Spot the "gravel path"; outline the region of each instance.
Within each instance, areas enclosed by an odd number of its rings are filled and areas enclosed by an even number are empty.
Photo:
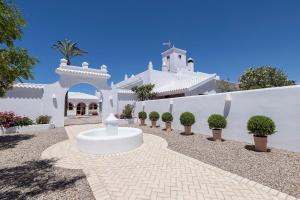
[[[57,128],[49,131],[35,132],[28,134],[18,134],[0,135],[0,199],[50,199],[94,199],[93,195],[84,174],[81,170],[74,170],[54,167],[55,160],[40,160],[41,153],[48,147],[67,138],[64,128]]]
[[[144,132],[160,136],[168,141],[168,148],[207,163],[247,178],[280,191],[291,195],[300,198],[300,153],[291,152],[272,148],[270,152],[267,153],[255,152],[252,145],[230,140],[221,142],[215,142],[208,139],[209,136],[198,134],[190,136],[182,136],[178,130],[173,130],[172,132],[168,133],[160,128],[152,128],[139,126]],[[130,125],[135,127],[138,125]]]

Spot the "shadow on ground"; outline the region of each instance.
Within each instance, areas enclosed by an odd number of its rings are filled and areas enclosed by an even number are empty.
[[[85,178],[85,176],[75,176],[66,178],[66,177],[56,175],[54,172],[55,168],[54,166],[55,160],[42,160],[30,161],[26,162],[21,165],[15,167],[5,168],[0,169],[0,195],[1,199],[5,200],[18,199],[30,199],[36,196],[49,191],[63,190],[70,187],[73,187],[76,182],[81,179]]]
[[[220,142],[225,142],[227,140],[223,139],[219,140],[221,141],[215,141],[213,137],[209,137],[205,139],[209,140],[207,141]]]
[[[258,152],[260,151],[256,151],[255,149],[255,145],[245,145],[244,147],[245,149],[251,151]],[[267,152],[271,152],[271,149],[269,148],[267,148]],[[260,152],[262,153],[263,153],[265,152]]]
[[[6,135],[0,136],[0,150],[6,150],[4,149],[14,148],[17,144],[18,146],[18,143],[24,140],[28,140],[36,136],[32,135],[29,135],[19,134],[17,135]]]

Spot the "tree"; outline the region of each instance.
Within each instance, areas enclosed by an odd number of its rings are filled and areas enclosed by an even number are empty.
[[[66,39],[63,41],[58,40],[55,44],[53,44],[52,48],[56,50],[62,54],[67,61],[67,65],[69,65],[71,64],[70,59],[75,56],[81,56],[87,53],[87,52],[84,51],[77,47],[77,43],[75,43],[67,39]]]
[[[29,56],[27,50],[23,48],[15,46],[14,41],[22,39],[22,29],[25,25],[25,21],[22,17],[17,7],[13,4],[3,0],[0,0],[0,97],[3,97],[6,93],[6,91],[12,88],[13,84],[16,80],[22,81],[25,80],[33,79],[33,75],[31,71],[33,67],[37,62],[37,59]]]
[[[295,85],[295,81],[291,80],[289,80],[287,75],[281,70],[270,66],[264,66],[256,68],[251,68],[247,69],[243,75],[241,75],[239,79],[240,83],[239,85],[240,89],[246,90],[263,88],[274,87],[279,87],[284,86]]]
[[[153,84],[147,84],[145,85],[137,86],[132,88],[132,91],[135,92],[135,93],[140,101],[142,101],[152,99],[156,96],[156,93],[152,92],[153,89],[155,85]]]

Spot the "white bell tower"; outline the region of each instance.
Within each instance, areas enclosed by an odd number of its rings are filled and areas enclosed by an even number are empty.
[[[178,48],[175,48],[173,45],[173,47],[167,50],[161,54],[162,56],[162,71],[166,71],[175,73],[182,70],[188,70],[186,56],[186,51]]]

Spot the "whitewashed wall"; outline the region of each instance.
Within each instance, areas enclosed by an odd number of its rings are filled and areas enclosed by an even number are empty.
[[[65,95],[69,88],[67,87],[63,87],[60,82],[56,82],[52,84],[45,84],[43,90],[20,88],[15,88],[11,90],[7,93],[6,97],[0,99],[0,112],[7,111],[13,111],[18,115],[31,117],[31,119],[35,119],[41,115],[48,115],[52,117],[51,122],[55,124],[56,127],[64,127],[64,113],[65,99]],[[101,90],[103,97],[103,101],[102,118],[105,119],[113,110],[113,102],[108,98],[112,95],[111,90]]]
[[[152,111],[157,111],[161,114],[164,112],[171,111],[174,117],[173,127],[177,129],[184,130],[179,120],[179,117],[182,112],[189,111],[195,114],[196,122],[191,129],[195,132],[209,135],[210,131],[207,124],[207,120],[210,115],[216,113],[226,115],[228,122],[228,127],[224,130],[223,135],[224,139],[229,139],[252,143],[253,139],[252,135],[249,135],[246,127],[248,119],[254,115],[265,115],[271,117],[276,124],[278,132],[270,136],[269,137],[269,146],[300,152],[300,86],[292,86],[288,87],[274,88],[246,91],[243,91],[227,93],[196,96],[173,98],[173,106],[170,105],[170,99],[145,101],[144,109],[148,114]],[[143,110],[142,102],[136,102],[135,115],[140,111]],[[226,94],[230,94],[231,98],[231,101],[226,103]],[[160,125],[164,125],[160,120]]]

